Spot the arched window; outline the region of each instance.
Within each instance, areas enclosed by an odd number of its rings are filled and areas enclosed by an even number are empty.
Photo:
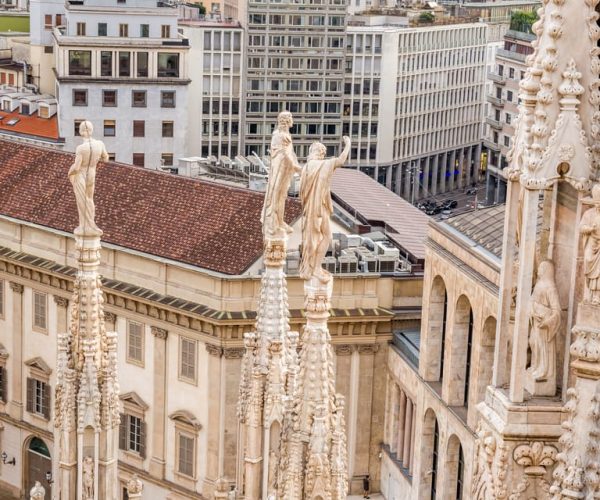
[[[468,406],[469,400],[469,389],[471,366],[472,340],[473,340],[473,313],[471,308],[469,311],[469,318],[467,339],[466,354],[466,370],[465,377],[464,398],[464,402],[465,406]]]
[[[442,320],[441,333],[441,342],[440,351],[441,349],[440,358],[440,367],[439,380],[442,381],[443,377],[444,366],[445,344],[446,333],[448,305],[448,297],[447,292],[444,288],[443,316]]]
[[[432,463],[431,476],[431,500],[436,500],[437,490],[436,486],[438,473],[438,467],[439,445],[439,428],[438,423],[436,418],[434,426],[433,445]]]
[[[459,445],[458,456],[457,479],[456,500],[463,500],[463,494],[464,472],[464,456],[461,444]]]

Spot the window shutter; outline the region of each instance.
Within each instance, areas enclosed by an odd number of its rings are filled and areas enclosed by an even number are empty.
[[[50,414],[51,392],[51,387],[47,384],[43,384],[42,403],[42,413],[46,419],[50,420]]]
[[[146,458],[146,422],[142,420],[141,422],[140,420],[140,446],[139,453],[142,458]]]
[[[121,412],[120,417],[121,421],[119,427],[119,449],[127,450],[128,425],[128,419],[126,414],[122,413]]]
[[[28,412],[33,413],[34,389],[34,381],[33,379],[28,377],[27,380],[27,390],[26,409]]]
[[[6,385],[6,380],[7,372],[6,367],[0,367],[0,398],[3,402],[7,402]]]

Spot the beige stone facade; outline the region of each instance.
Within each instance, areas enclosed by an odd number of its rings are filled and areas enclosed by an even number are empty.
[[[103,246],[100,271],[103,275],[107,329],[118,331],[118,363],[121,400],[129,431],[120,437],[119,474],[121,492],[134,472],[144,482],[144,497],[176,499],[210,497],[217,479],[223,477],[233,484],[239,469],[237,403],[244,332],[252,330],[260,279],[258,275],[228,276],[107,244]],[[77,256],[71,235],[7,218],[0,219],[0,342],[6,355],[1,357],[4,390],[0,406],[0,446],[16,464],[1,466],[0,481],[18,496],[31,487],[36,478],[50,491],[43,472],[52,470],[39,447],[41,441],[50,457],[54,457],[52,417],[44,412],[45,397],[53,405],[57,333],[66,331]],[[329,326],[335,351],[337,390],[347,398],[346,415],[352,491],[359,491],[363,474],[379,477],[386,373],[379,369],[387,359],[392,327],[412,326],[418,322],[422,280],[418,275],[400,278],[359,275],[336,276]],[[300,278],[288,278],[291,329],[298,330],[304,321],[299,314],[304,297]]]
[[[479,242],[464,235],[479,224],[501,237],[503,214],[502,207],[494,207],[456,217],[449,222],[431,223],[428,241],[423,291],[423,314],[420,333],[420,348],[416,359],[409,354],[411,336],[404,336],[395,329],[394,340],[386,355],[387,368],[386,416],[382,455],[381,491],[388,500],[431,498],[433,488],[436,493],[435,498],[470,498],[468,487],[472,474],[475,433],[478,417],[477,404],[483,400],[486,387],[491,381],[498,300],[500,258]]]

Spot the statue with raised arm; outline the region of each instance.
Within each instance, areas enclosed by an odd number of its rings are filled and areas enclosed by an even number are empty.
[[[584,204],[594,205],[583,214],[580,224],[580,231],[583,237],[583,263],[586,282],[584,299],[593,304],[600,304],[600,184],[595,184],[592,189],[592,196],[583,200]]]
[[[332,241],[330,222],[330,217],[333,211],[330,189],[332,178],[334,171],[345,163],[348,157],[351,143],[349,137],[343,137],[344,149],[340,156],[336,158],[325,159],[326,148],[323,144],[316,142],[311,145],[306,166],[302,169],[300,192],[300,196],[303,208],[302,235],[302,258],[300,266],[300,274],[303,279],[308,280],[314,277],[318,278],[321,282],[326,283],[330,280],[330,274],[322,268],[322,262]]]
[[[94,193],[97,162],[108,160],[108,155],[103,142],[92,138],[93,126],[89,121],[83,121],[80,125],[79,130],[84,142],[76,148],[76,155],[75,162],[70,169],[68,175],[73,187],[75,195],[79,217],[79,225],[73,232],[78,235],[101,235],[102,231],[96,226],[95,217]]]
[[[270,167],[261,220],[263,224],[263,232],[264,236],[279,238],[284,236],[293,230],[285,223],[285,202],[294,173],[300,172],[301,168],[293,149],[292,139],[289,131],[293,124],[293,118],[290,112],[284,111],[279,114],[277,126],[272,135],[270,154]]]
[[[561,309],[558,292],[555,282],[553,261],[547,260],[539,263],[537,281],[532,291],[530,310],[530,328],[529,344],[531,351],[531,365],[529,369],[533,378],[537,382],[550,381],[554,387],[556,376],[556,339],[561,320]]]

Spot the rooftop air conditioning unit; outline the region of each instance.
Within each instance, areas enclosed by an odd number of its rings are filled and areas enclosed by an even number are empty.
[[[323,261],[322,267],[330,273],[335,275],[337,266],[337,261],[335,257],[329,256],[331,257],[325,257]]]
[[[383,255],[390,256],[394,257],[398,259],[400,256],[400,252],[398,248],[388,241],[384,240],[382,241],[378,241],[374,242],[375,244],[375,250],[378,255]]]
[[[396,268],[397,258],[392,256],[384,255],[380,255],[377,257],[379,269],[379,273],[391,273],[395,272]]]
[[[338,268],[340,273],[356,273],[358,268],[358,260],[355,255],[352,255],[347,253],[343,253],[338,259]]]

